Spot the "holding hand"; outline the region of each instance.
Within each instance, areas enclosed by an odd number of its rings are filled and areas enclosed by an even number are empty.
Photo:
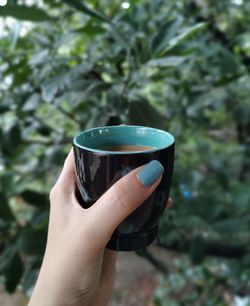
[[[83,209],[77,201],[75,195],[75,179],[74,158],[72,149],[66,160],[61,174],[57,182],[51,191],[50,196],[51,205],[48,236],[47,244],[42,266],[29,306],[103,306],[107,304],[110,297],[115,275],[116,252],[109,250],[105,248],[112,234],[119,224],[151,194],[160,182],[163,168],[159,162],[155,161],[132,171],[117,182],[92,206],[88,209]],[[167,204],[171,206],[171,199]]]

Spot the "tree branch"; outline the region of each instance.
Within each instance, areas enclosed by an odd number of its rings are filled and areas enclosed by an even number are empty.
[[[123,91],[122,92],[122,96],[123,98],[127,98],[129,84],[131,80],[132,74],[132,64],[131,53],[131,49],[129,49],[131,48],[127,49],[127,54],[128,70],[128,74],[126,79],[124,83]]]
[[[145,250],[143,253],[143,257],[147,259],[159,272],[165,275],[168,273],[168,269],[165,265],[165,264],[155,257],[146,249]]]
[[[218,241],[219,242],[208,242],[204,241],[205,253],[209,256],[228,258],[240,259],[241,258],[245,255],[247,254],[247,247],[244,245],[234,245],[236,246],[224,244]],[[169,245],[165,243],[158,241],[157,242],[157,246],[167,250],[178,251],[182,252],[189,253],[191,243],[192,243],[193,239],[192,239],[185,241],[182,245],[179,243],[177,243]]]
[[[55,145],[61,145],[68,144],[72,142],[72,139],[66,138],[62,139],[61,141],[57,142],[52,140],[50,141],[43,140],[37,139],[25,139],[22,141],[24,144],[28,144],[30,145],[34,144],[48,146],[57,144]]]
[[[80,125],[82,125],[82,122],[75,117],[72,113],[67,111],[60,106],[58,106],[58,110],[67,117]]]

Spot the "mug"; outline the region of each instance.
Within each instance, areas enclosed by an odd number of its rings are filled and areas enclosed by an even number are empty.
[[[151,195],[134,211],[117,227],[107,245],[107,248],[119,251],[129,251],[141,249],[149,245],[157,237],[159,219],[165,209],[165,205],[169,195],[173,170],[175,141],[173,136],[169,133],[165,131],[145,126],[122,125],[120,126],[110,126],[98,127],[84,131],[75,136],[73,142],[77,186],[76,191],[76,196],[81,206],[87,209],[97,201],[102,195],[106,191],[118,180],[132,170],[153,160],[158,160],[164,167],[164,171],[161,182]],[[152,147],[148,150],[142,151],[113,151],[108,149],[112,146],[145,146]]]

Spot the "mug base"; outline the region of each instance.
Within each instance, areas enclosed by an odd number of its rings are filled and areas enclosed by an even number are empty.
[[[109,249],[117,251],[133,251],[145,248],[146,247],[153,242],[153,241],[156,237],[158,232],[158,226],[155,227],[146,232],[140,232],[129,234],[117,235],[119,234],[113,234],[111,238],[106,247]]]

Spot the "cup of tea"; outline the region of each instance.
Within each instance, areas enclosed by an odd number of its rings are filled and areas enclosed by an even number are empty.
[[[77,186],[76,195],[78,200],[82,207],[87,209],[92,205],[118,180],[132,170],[153,160],[158,160],[164,167],[164,171],[161,182],[151,195],[117,227],[107,245],[107,248],[120,251],[130,251],[145,248],[157,237],[159,219],[165,209],[165,205],[169,195],[172,177],[174,161],[174,137],[169,133],[165,131],[145,126],[121,125],[122,126],[110,126],[98,127],[84,131],[74,137],[73,144],[75,160],[76,178]]]

